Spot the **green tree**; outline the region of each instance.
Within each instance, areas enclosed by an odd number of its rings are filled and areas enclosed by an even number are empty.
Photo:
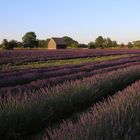
[[[133,42],[134,47],[139,48],[140,48],[140,40],[136,41]]]
[[[9,44],[7,40],[7,39],[3,39],[1,46],[2,46],[2,49],[11,49],[9,48]]]
[[[76,43],[72,43],[74,44],[71,44],[70,48],[78,48],[78,44]]]
[[[104,46],[104,38],[101,36],[100,36],[96,38],[95,43],[96,48],[102,48],[103,50]]]
[[[88,48],[88,45],[84,44],[78,44],[78,48]]]
[[[77,46],[79,43],[71,38],[67,36],[64,36],[63,38],[69,48],[70,47]]]
[[[104,43],[103,44],[104,48],[111,48],[112,46],[112,42],[110,38],[106,38],[108,39],[104,39]]]
[[[36,45],[40,48],[46,48],[45,44],[45,40],[37,40],[38,45]]]
[[[129,41],[127,45],[128,47],[129,48],[133,48],[133,44],[130,42]]]
[[[9,48],[12,49],[17,47],[17,41],[16,40],[12,40],[10,41],[9,42]]]
[[[48,46],[49,40],[51,39],[47,39],[45,40],[37,40],[38,44],[38,47],[41,48],[47,48]]]
[[[50,39],[46,39],[46,44],[48,48],[48,44],[50,40]]]
[[[123,44],[122,42],[120,45],[121,48],[124,48],[125,46],[124,42]]]
[[[23,47],[26,48],[33,48],[37,47],[37,45],[36,34],[33,32],[28,32],[22,37]]]
[[[88,45],[88,48],[91,49],[95,49],[96,47],[95,43],[91,41]]]
[[[15,47],[19,48],[23,48],[23,44],[21,42],[17,42],[17,46]]]
[[[117,47],[118,46],[117,41],[112,41],[112,47]]]

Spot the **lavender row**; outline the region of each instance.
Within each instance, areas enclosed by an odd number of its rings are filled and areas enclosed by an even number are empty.
[[[130,54],[140,54],[140,50],[89,50],[76,49],[72,50],[57,50],[53,51],[45,50],[38,50],[34,51],[30,50],[26,50],[10,51],[1,51],[0,54],[0,64],[20,64],[30,62],[36,62],[41,61],[54,60],[65,59],[82,58],[89,57],[106,56],[113,55]]]
[[[0,95],[3,97],[8,97],[10,95],[15,95],[19,93],[21,94],[24,93],[28,93],[26,94],[30,96],[31,91],[32,92],[36,93],[40,88],[47,88],[45,87],[50,88],[51,86],[51,88],[57,85],[65,83],[67,81],[69,81],[81,79],[93,76],[97,74],[105,73],[111,71],[132,66],[140,65],[140,62],[129,62],[131,63],[127,63],[118,65],[111,66],[104,68],[92,70],[89,72],[80,72],[73,74],[61,76],[58,76],[53,78],[45,79],[34,81],[28,84],[23,85],[19,85],[11,87],[1,88],[0,91]]]
[[[2,72],[0,74],[0,78],[3,78],[7,76],[9,77],[10,76],[16,76],[23,75],[27,73],[37,73],[48,72],[55,71],[63,69],[64,69],[79,68],[85,65],[85,63],[81,64],[75,64],[63,65],[57,66],[45,67],[37,68],[25,69],[18,71],[13,70]],[[94,62],[95,64],[100,62]],[[90,61],[89,64],[91,63]],[[88,64],[87,62],[86,64]]]
[[[32,95],[30,98],[25,95],[20,97],[19,93],[17,97],[10,97],[0,102],[0,139],[13,139],[24,136],[31,134],[43,128],[48,126],[56,121],[60,120],[71,115],[88,107],[97,102],[97,100],[101,99],[104,97],[112,94],[119,90],[121,90],[132,83],[139,79],[140,79],[140,66],[131,66],[131,67],[111,72],[104,74],[97,75],[93,77],[88,78],[71,82],[67,82],[62,85],[55,87],[51,89],[45,88],[39,90],[38,94],[31,93]]]
[[[66,65],[68,64],[64,65],[56,66],[47,67],[35,68],[29,69],[25,69],[18,71],[13,70],[7,71],[1,71],[0,76],[0,78],[4,78],[6,76],[12,76],[10,75],[14,76],[23,75],[23,74],[36,72],[40,73],[45,72],[58,70],[63,69],[73,68],[85,66],[83,65],[87,64],[85,65],[93,63],[96,64],[101,62],[99,61],[95,62],[89,62],[78,64],[70,64]],[[126,57],[124,58],[118,58],[114,60],[118,60],[123,59],[127,58],[126,59],[130,57]],[[138,56],[131,56],[131,58],[140,57]],[[110,60],[109,60],[107,61],[112,61]]]
[[[106,101],[102,102],[91,108],[91,111],[80,116],[80,117],[77,123],[68,122],[64,122],[64,123],[60,125],[60,127],[53,130],[48,130],[47,135],[46,137],[43,137],[43,140],[74,140],[78,139],[83,140],[119,140],[139,140],[140,136],[139,134],[140,122],[140,109],[139,111],[140,105],[140,81],[137,82],[131,86],[127,87],[124,91],[120,92],[116,95]]]
[[[33,81],[45,79],[49,79],[54,77],[74,74],[82,72],[89,72],[95,70],[112,66],[124,64],[130,62],[136,62],[140,61],[140,57],[130,57],[128,58],[124,58],[116,60],[105,61],[100,63],[86,63],[80,67],[75,66],[75,67],[66,68],[52,71],[48,71],[43,69],[43,71],[34,72],[23,74],[23,76],[20,72],[20,75],[15,75],[11,76],[9,75],[8,77],[3,75],[5,77],[1,78],[0,85],[1,89],[3,87],[8,87],[12,86],[21,85],[27,84]]]

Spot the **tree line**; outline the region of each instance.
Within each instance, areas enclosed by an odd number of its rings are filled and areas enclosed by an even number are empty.
[[[140,48],[140,43],[139,39],[138,41],[129,42],[128,44],[122,44],[124,43],[118,44],[117,41],[112,40],[109,38],[103,38],[102,36],[98,36],[95,40],[96,41],[92,41],[87,44],[79,44],[79,42],[70,37],[66,36],[63,37],[63,38],[66,43],[69,49],[70,48],[85,48],[94,49],[99,48],[103,49],[108,48],[113,48],[117,47],[124,48]],[[14,40],[8,41],[7,39],[3,39],[2,43],[0,44],[0,48],[5,49],[23,48],[47,48],[48,44],[50,39],[43,40],[39,40],[34,32],[27,32],[22,38],[22,42],[21,42]]]

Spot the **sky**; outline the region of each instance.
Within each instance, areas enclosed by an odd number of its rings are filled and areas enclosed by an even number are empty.
[[[0,42],[3,38],[7,38],[9,40],[15,39],[21,41],[22,37],[26,32],[33,31],[36,33],[38,39],[44,39],[52,37],[56,37],[69,36],[77,40],[81,43],[87,43],[91,41],[94,41],[97,36],[101,35],[104,37],[109,37],[113,39],[111,40],[116,40],[121,43],[121,41],[125,43],[129,41],[140,40],[140,0],[0,0]]]

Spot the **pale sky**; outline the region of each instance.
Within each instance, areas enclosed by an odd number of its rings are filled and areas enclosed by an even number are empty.
[[[101,35],[105,37],[110,37],[114,40],[116,40],[121,43],[122,42],[127,43],[125,42],[136,40],[140,40],[140,0],[0,0],[0,42],[3,38],[7,38],[9,40],[13,39],[20,40],[25,33],[29,31],[34,31],[39,39],[44,39],[52,37],[59,37],[67,35],[77,40],[81,43],[87,43],[94,40],[97,36]]]

